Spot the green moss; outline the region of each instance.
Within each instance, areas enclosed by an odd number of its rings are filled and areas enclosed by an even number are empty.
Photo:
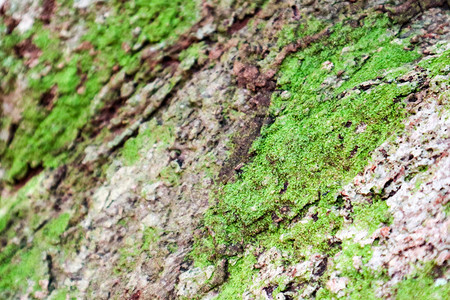
[[[67,227],[68,223],[70,219],[70,214],[66,213],[62,213],[58,218],[53,220],[46,225],[42,231],[44,236],[47,241],[52,243],[54,244],[58,242],[59,240],[60,235],[64,232]]]
[[[63,55],[61,51],[60,45],[60,41],[54,37],[55,35],[51,32],[43,27],[41,23],[36,23],[33,29],[36,33],[33,38],[33,43],[43,52],[39,58],[40,65],[36,66],[38,69],[45,67],[46,63],[52,66],[60,62]]]
[[[204,222],[209,234],[202,240],[196,242],[192,256],[204,264],[220,255],[210,255],[219,246],[250,243],[265,249],[276,247],[292,255],[292,262],[318,252],[332,256],[341,250],[338,244],[330,243],[330,239],[342,228],[344,220],[339,211],[344,204],[342,197],[337,196],[342,187],[367,165],[371,152],[384,141],[402,129],[402,121],[406,115],[402,98],[415,90],[414,84],[398,85],[395,79],[412,69],[408,63],[418,59],[419,53],[403,50],[405,45],[392,42],[394,38],[390,21],[382,16],[369,16],[361,28],[352,28],[344,23],[335,26],[330,37],[286,58],[280,70],[278,89],[288,91],[288,95],[273,94],[270,112],[275,119],[274,123],[261,129],[261,137],[252,145],[253,159],[234,181],[220,187],[215,203],[206,214]],[[346,240],[341,256],[342,264],[349,267],[341,275],[349,278],[350,295],[354,298],[362,297],[375,298],[374,293],[376,282],[385,280],[384,274],[367,269],[356,271],[352,265],[354,255],[361,255],[365,264],[370,258],[370,246],[363,247]],[[356,227],[369,233],[383,225],[390,225],[391,219],[386,203],[375,192],[371,204],[354,204],[352,217]],[[252,283],[243,280],[243,274],[251,271],[238,268],[230,268],[230,281],[237,277],[242,282],[226,283],[220,295],[225,298],[233,294],[238,295]],[[396,69],[395,73],[389,72],[390,79],[376,83],[368,90],[351,91],[363,82],[382,76],[392,69]],[[302,34],[289,27],[282,35],[285,40],[297,39]],[[328,85],[338,81],[340,70],[345,70],[344,83],[333,87]],[[324,298],[335,297],[328,291],[322,288],[319,294]],[[314,217],[305,221],[292,223],[293,218],[300,220],[308,213]],[[321,66],[326,61],[332,62],[335,68],[327,70]],[[311,30],[319,31],[323,24],[319,24]]]
[[[156,145],[156,150],[166,149],[170,145],[174,142],[174,138],[175,138],[173,129],[171,126],[163,125],[159,125],[155,119],[152,120],[140,127],[138,135],[134,138],[131,138],[127,140],[120,152],[123,159],[126,164],[129,165],[135,164],[149,149]]]
[[[257,260],[255,256],[251,254],[247,254],[240,258],[236,261],[234,261],[229,265],[228,269],[230,276],[225,284],[221,288],[217,300],[226,299],[242,299],[243,294],[245,291],[246,287],[250,286],[253,282],[252,278],[256,271],[253,267],[257,262]]]
[[[215,241],[212,236],[208,235],[202,237],[195,237],[193,250],[185,258],[194,261],[194,266],[200,268],[205,267],[211,264],[211,261],[214,261],[214,256],[216,249]]]
[[[0,233],[3,233],[7,226],[10,220],[16,215],[24,208],[25,210],[29,209],[29,195],[38,192],[43,179],[43,174],[34,177],[12,197],[4,198],[0,197]]]
[[[377,229],[381,227],[381,225],[388,226],[392,223],[392,216],[389,212],[386,202],[376,198],[372,199],[373,203],[357,204],[353,204],[353,221],[360,229],[364,229],[368,230],[369,234],[373,233]]]
[[[415,299],[445,299],[449,297],[450,293],[450,284],[446,281],[441,285],[436,283],[436,277],[440,277],[435,273],[439,269],[434,263],[427,263],[422,269],[418,269],[404,280],[398,283],[394,288],[396,292],[396,299],[402,300]]]
[[[181,62],[181,67],[183,70],[187,70],[191,68],[195,63],[197,63],[198,60],[202,55],[205,59],[206,55],[201,51],[205,48],[205,44],[206,43],[202,42],[200,43],[196,43],[192,45],[187,49],[183,51],[179,54],[179,59]]]
[[[448,203],[444,204],[444,211],[447,217],[450,216],[450,202],[446,202]]]
[[[403,49],[407,42],[401,45],[394,41],[393,26],[387,18],[377,15],[367,17],[362,27],[353,28],[344,21],[333,28],[330,37],[288,57],[281,67],[278,88],[289,92],[288,95],[275,93],[272,98],[270,113],[275,119],[274,123],[261,129],[261,137],[252,145],[253,159],[235,180],[219,188],[216,203],[205,215],[205,225],[214,239],[206,238],[202,247],[198,242],[195,247],[204,251],[220,245],[244,244],[250,243],[267,248],[274,246],[301,257],[319,252],[333,255],[340,249],[329,240],[342,226],[344,220],[339,211],[343,205],[343,199],[338,196],[338,191],[367,165],[371,152],[388,138],[402,129],[402,121],[406,115],[402,98],[415,90],[414,84],[398,84],[395,80],[378,82],[369,89],[352,90],[363,82],[383,77],[387,69],[398,68],[397,76],[403,75],[413,67],[406,64],[420,57],[415,51],[407,51]],[[389,224],[390,220],[386,203],[375,197],[372,204],[355,205],[353,217],[358,227],[371,232],[381,224]],[[315,220],[290,224],[295,217],[302,218],[311,208],[315,213]],[[342,84],[333,86],[339,79],[339,70],[346,70]],[[327,70],[321,66],[326,61],[332,62],[335,68]],[[364,276],[367,285],[374,277],[368,273]]]
[[[34,283],[32,287],[35,290],[39,289],[39,280],[45,278],[48,271],[48,264],[45,258],[59,242],[61,234],[66,230],[70,217],[66,212],[54,219],[44,226],[42,230],[35,234],[34,240],[31,245],[16,252],[14,256],[7,261],[3,261],[0,265],[0,294],[7,297],[20,291],[24,292],[26,291],[30,280]]]
[[[326,27],[326,23],[322,20],[317,19],[313,18],[309,18],[303,15],[302,23],[298,24],[291,24],[284,27],[277,33],[277,45],[280,49],[285,46],[306,36],[312,35],[322,30]]]
[[[321,208],[318,208],[316,214],[317,220],[311,219],[305,223],[303,222],[297,223],[285,231],[279,238],[281,244],[287,244],[290,240],[292,243],[291,247],[303,254],[306,253],[310,248],[317,252],[333,254],[337,249],[337,248],[330,247],[329,241],[329,237],[334,235],[342,225],[343,221],[343,218],[339,216],[335,212]]]
[[[327,272],[321,279],[323,286],[329,279],[329,275],[337,269],[339,272],[339,277],[344,277],[348,279],[346,286],[345,291],[349,299],[378,299],[375,294],[376,289],[383,285],[388,278],[384,271],[375,271],[363,265],[368,263],[372,256],[371,245],[362,246],[350,240],[345,240],[342,246],[342,251],[333,264],[335,267]],[[325,288],[321,288],[317,294],[317,299],[335,299],[336,295]],[[354,257],[360,257],[362,264],[361,269],[356,269],[354,266]]]
[[[433,56],[427,59],[425,59],[418,65],[430,71],[432,76],[439,75],[444,75],[449,74],[450,70],[450,50],[445,50],[441,55],[437,56]]]
[[[5,248],[3,248],[1,253],[0,254],[0,265],[4,265],[9,263],[11,259],[14,255],[20,248],[19,245],[10,243],[12,244],[8,244]]]
[[[173,162],[169,165],[163,168],[160,173],[160,178],[170,186],[174,186],[178,185],[180,181],[180,177],[181,169],[177,162],[175,161],[171,161]]]
[[[34,281],[33,290],[38,289],[38,280],[44,278],[47,268],[45,260],[45,254],[39,247],[34,247],[27,251],[20,251],[15,257],[18,261],[11,261],[9,264],[0,266],[0,270],[2,274],[0,282],[0,294],[10,292],[25,291],[27,286],[27,279]]]
[[[66,160],[67,154],[62,151],[75,139],[79,130],[88,120],[91,107],[91,100],[99,90],[101,86],[96,73],[99,69],[95,67],[86,68],[85,64],[93,61],[87,53],[73,55],[68,62],[61,52],[61,41],[50,38],[51,34],[48,30],[42,28],[37,24],[35,29],[37,33],[32,40],[43,51],[39,59],[39,64],[24,73],[29,77],[29,88],[24,95],[24,111],[22,115],[22,120],[11,144],[6,153],[4,161],[5,165],[9,166],[8,179],[20,178],[25,175],[29,167],[35,168],[41,165],[45,167],[54,167]],[[54,95],[51,105],[51,110],[41,105],[41,100],[46,94],[50,95],[50,90]],[[84,92],[77,93],[77,89],[81,83],[80,72],[86,76],[83,84],[85,88]],[[45,69],[48,74],[44,76],[40,75]]]
[[[144,43],[161,43],[161,46],[172,43],[198,20],[200,11],[198,2],[194,0],[186,1],[172,1],[168,3],[162,0],[125,2],[116,0],[111,4],[112,12],[102,25],[95,20],[95,14],[87,16],[88,33],[81,39],[91,43],[96,51],[81,50],[69,55],[62,52],[64,41],[54,38],[52,33],[37,21],[27,36],[42,52],[37,65],[28,70],[24,70],[22,59],[15,57],[13,47],[25,38],[16,34],[5,35],[6,26],[0,27],[1,43],[0,58],[2,62],[0,74],[6,73],[1,82],[2,87],[9,88],[19,72],[23,73],[29,80],[29,89],[25,92],[23,119],[10,146],[2,159],[2,163],[8,170],[7,176],[10,181],[24,177],[30,168],[43,167],[55,167],[67,161],[70,157],[66,150],[92,116],[96,102],[92,100],[106,81],[110,78],[114,66],[120,66],[127,74],[131,74],[140,68],[140,51]],[[43,107],[40,103],[42,98],[51,91],[56,86],[56,94],[50,107]],[[70,1],[62,1],[61,7],[70,5]],[[135,46],[133,50],[127,50],[127,44],[129,48]],[[135,28],[140,28],[140,32],[136,33]]]
[[[7,94],[12,91],[14,87],[14,83],[18,75],[22,72],[24,67],[22,61],[15,56],[14,46],[23,40],[24,38],[19,35],[15,32],[10,33],[12,34],[7,34],[7,29],[5,25],[3,17],[0,17],[0,79],[0,91],[5,94]]]
[[[262,137],[254,146],[254,150],[257,154],[251,164],[246,167],[243,176],[234,183],[224,186],[222,192],[222,201],[213,209],[221,213],[210,212],[208,216],[212,226],[220,225],[216,232],[222,239],[237,240],[244,235],[250,234],[258,224],[273,222],[267,217],[270,213],[283,205],[288,205],[295,211],[299,211],[306,205],[318,200],[318,194],[328,193],[321,197],[320,206],[327,207],[333,203],[336,192],[341,188],[342,184],[354,177],[366,164],[370,153],[393,132],[398,129],[405,114],[401,109],[401,102],[395,103],[394,99],[403,93],[407,93],[413,89],[407,86],[405,91],[397,88],[397,84],[377,86],[372,92],[346,97],[337,102],[332,101],[311,103],[305,103],[303,107],[310,106],[310,110],[302,114],[296,112],[283,114],[268,128],[263,131]],[[356,133],[359,124],[367,124],[364,132]],[[286,192],[281,195],[284,185],[288,185]],[[228,224],[228,227],[220,227],[221,224]],[[301,104],[295,109],[300,111]]]
[[[159,0],[155,0],[149,1],[141,0],[130,2],[116,1],[110,5],[114,8],[111,14],[101,25],[92,18],[90,25],[90,32],[86,35],[85,39],[91,42],[97,49],[101,51],[101,55],[108,59],[104,60],[110,66],[117,64],[126,67],[139,60],[139,55],[130,55],[123,49],[122,45],[127,44],[128,46],[140,49],[144,43],[148,42],[152,44],[157,43],[174,41],[179,35],[183,33],[189,28],[198,20],[200,11],[198,2],[194,0],[184,1],[179,0],[170,2]],[[134,31],[136,27],[141,29],[137,31]]]
[[[53,292],[49,298],[49,299],[54,300],[65,300],[67,299],[67,295],[69,295],[69,291],[68,293],[67,289],[60,289],[56,292]],[[68,298],[71,299],[76,299],[74,298]]]

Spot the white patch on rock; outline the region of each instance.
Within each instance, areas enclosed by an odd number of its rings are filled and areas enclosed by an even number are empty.
[[[208,36],[215,32],[216,31],[216,27],[214,23],[209,23],[204,26],[200,28],[199,28],[195,34],[196,37],[200,40],[204,39],[204,37]]]
[[[20,22],[17,27],[17,30],[19,30],[21,34],[22,34],[26,32],[31,29],[34,23],[34,17],[29,14],[25,14]]]
[[[150,227],[154,227],[158,226],[161,222],[160,218],[158,214],[150,213],[141,221],[145,226]]]
[[[349,281],[348,278],[344,277],[339,277],[334,273],[333,273],[330,279],[327,283],[326,285],[329,290],[334,293],[338,293],[340,291],[345,289],[348,282]]]
[[[334,64],[330,61],[324,61],[326,62],[322,63],[322,69],[327,71],[329,72],[334,68]]]
[[[179,277],[179,283],[177,287],[178,291],[177,290],[177,295],[181,297],[192,297],[199,294],[201,289],[207,282],[207,281],[211,279],[213,274],[215,270],[214,266],[210,265],[205,268],[197,268],[191,269],[183,273]]]
[[[95,2],[97,2],[97,0],[74,0],[74,2],[73,6],[76,8],[78,8],[83,9],[88,7]]]

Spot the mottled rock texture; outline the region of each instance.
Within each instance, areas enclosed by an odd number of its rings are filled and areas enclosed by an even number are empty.
[[[442,0],[291,0],[287,1],[265,0],[134,0],[0,0],[0,299],[446,299],[450,296],[449,270],[450,128],[450,2]]]

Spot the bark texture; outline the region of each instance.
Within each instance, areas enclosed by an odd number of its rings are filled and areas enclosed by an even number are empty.
[[[450,293],[449,272],[450,126],[450,17],[448,0],[346,0],[254,0],[147,0],[126,1],[77,0],[0,0],[0,299],[446,299]]]

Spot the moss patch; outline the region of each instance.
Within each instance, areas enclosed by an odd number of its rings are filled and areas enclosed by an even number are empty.
[[[390,136],[402,130],[402,120],[407,116],[402,99],[416,89],[415,84],[399,84],[395,79],[413,68],[408,64],[421,56],[416,52],[404,49],[408,42],[395,40],[395,27],[385,16],[369,14],[357,29],[347,24],[348,19],[333,27],[330,37],[286,58],[279,72],[278,89],[285,92],[273,94],[270,112],[275,121],[261,130],[261,137],[252,145],[253,161],[244,167],[235,181],[219,187],[216,203],[206,214],[204,222],[210,236],[204,239],[204,244],[197,243],[193,253],[197,253],[202,260],[206,258],[201,252],[250,243],[267,249],[274,246],[292,254],[298,258],[307,257],[313,253],[336,254],[340,248],[330,240],[342,226],[344,219],[339,213],[344,204],[337,192],[367,165],[371,152]],[[387,205],[375,196],[372,205],[355,205],[353,215],[356,225],[371,232],[381,224],[389,224],[390,218],[387,212]],[[356,293],[365,289],[378,274],[351,274],[359,285],[354,287]],[[300,35],[293,29],[288,29],[282,35]],[[390,69],[397,69],[396,74],[390,74],[391,80],[384,79]],[[232,271],[231,276],[241,276],[242,270]],[[227,282],[223,287],[223,291],[233,288]],[[366,249],[351,249],[353,254]],[[302,219],[309,214],[311,219]],[[219,251],[218,256],[225,255]]]
[[[46,279],[48,272],[48,264],[46,256],[55,250],[60,240],[60,236],[66,229],[68,225],[70,217],[69,213],[64,213],[47,223],[40,231],[35,234],[34,239],[30,246],[22,249],[15,254],[8,263],[2,263],[0,266],[0,295],[4,295],[6,298],[20,291],[24,294],[31,280],[32,291],[39,290],[39,280]]]
[[[111,4],[112,10],[103,23],[96,22],[94,13],[89,15],[85,19],[88,31],[82,38],[89,46],[70,54],[61,52],[65,42],[52,37],[56,36],[37,21],[32,30],[23,37],[16,34],[5,35],[6,26],[0,27],[1,43],[0,58],[2,62],[0,74],[9,73],[1,81],[1,86],[6,88],[12,86],[18,72],[26,74],[29,86],[24,95],[22,120],[11,144],[6,150],[0,144],[0,151],[7,151],[1,161],[8,170],[7,177],[10,181],[24,177],[29,169],[39,167],[55,167],[68,160],[69,156],[66,150],[91,118],[93,112],[103,104],[93,100],[113,72],[113,67],[119,66],[128,74],[135,72],[140,68],[140,52],[144,45],[159,43],[163,46],[172,43],[198,20],[200,11],[196,0],[168,2],[159,0],[125,2],[116,0]],[[23,69],[23,59],[14,53],[14,48],[27,37],[41,52],[37,65],[28,69]],[[60,9],[73,4],[62,3]]]
[[[215,299],[242,299],[242,296],[246,289],[246,287],[252,284],[252,278],[256,271],[253,267],[256,264],[257,260],[255,256],[251,254],[247,254],[230,265],[228,269],[231,275],[225,285],[221,289],[219,296]]]
[[[40,186],[42,183],[43,177],[44,176],[40,175],[33,178],[13,196],[9,197],[0,198],[0,232],[2,232],[6,229],[9,222],[16,214],[26,214],[23,212],[20,210],[29,210],[29,195],[36,192],[40,190]]]
[[[371,259],[372,255],[371,245],[362,246],[350,240],[345,240],[342,246],[342,251],[338,257],[334,262],[335,268],[328,270],[321,279],[323,287],[329,279],[330,274],[337,269],[339,273],[339,277],[344,277],[348,279],[345,290],[350,299],[378,299],[375,294],[376,289],[382,286],[385,281],[387,281],[388,277],[385,272],[379,271],[375,271],[364,265]],[[335,299],[336,295],[325,288],[321,288],[317,294],[317,299]],[[359,270],[354,268],[354,257],[360,257],[362,263],[362,267]]]
[[[432,263],[427,263],[423,268],[419,269],[404,280],[398,283],[395,287],[396,295],[396,299],[402,300],[413,299],[446,299],[450,294],[450,285],[446,279],[442,282],[437,281],[436,278],[439,272],[439,267]]]
[[[162,150],[166,148],[173,143],[174,139],[174,132],[172,126],[163,125],[159,125],[155,119],[152,120],[140,127],[138,135],[134,138],[131,138],[127,140],[120,152],[123,160],[127,165],[131,165],[135,163],[152,147],[156,145],[156,150]]]
[[[337,88],[330,94],[324,89],[325,79],[334,75],[321,67],[323,62],[330,61],[339,66],[342,49],[348,43],[356,44],[353,56],[358,58],[364,45],[364,53],[377,52],[364,62],[364,67],[346,67],[346,71],[354,74],[345,84],[347,90],[378,74],[382,74],[383,68],[403,64],[415,59],[419,55],[405,52],[404,56],[398,55],[391,64],[389,56],[381,56],[381,52],[375,51],[382,45],[404,48],[395,44],[391,45],[388,32],[388,21],[384,18],[380,17],[373,19],[369,18],[361,29],[350,30],[349,26],[338,25],[328,41],[317,44],[288,58],[282,66],[278,83],[280,89],[289,91],[289,99],[278,94],[272,98],[271,112],[276,118],[275,122],[262,130],[261,138],[254,143],[252,150],[255,154],[253,162],[246,166],[243,173],[236,181],[221,188],[219,203],[208,212],[206,219],[206,225],[214,231],[218,243],[228,243],[252,239],[257,233],[270,227],[273,222],[273,213],[280,215],[280,209],[286,205],[292,217],[298,215],[305,206],[314,203],[325,209],[338,205],[336,195],[340,188],[360,171],[367,163],[370,153],[388,137],[401,128],[401,121],[406,115],[401,98],[415,90],[413,85],[381,82],[367,91],[348,92],[343,96]],[[366,31],[378,33],[371,40],[384,40],[379,44],[370,44],[366,39]],[[364,74],[357,74],[368,68]],[[328,47],[332,43],[335,47]]]

